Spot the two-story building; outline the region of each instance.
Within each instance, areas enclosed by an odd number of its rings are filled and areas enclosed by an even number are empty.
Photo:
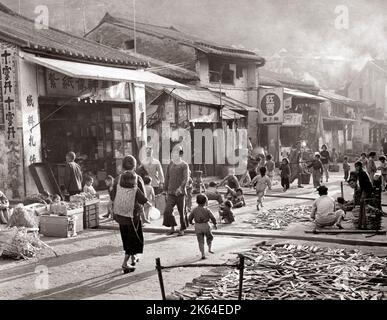
[[[61,173],[67,152],[72,150],[76,153],[84,173],[95,177],[96,187],[100,186],[107,174],[116,175],[121,169],[122,157],[130,154],[137,155],[139,150],[146,141],[145,123],[146,119],[145,85],[154,84],[176,88],[185,86],[147,71],[148,62],[106,46],[53,29],[39,25],[0,4],[0,151],[2,155],[0,163],[0,189],[11,199],[19,199],[38,192],[37,187],[30,171],[37,163],[45,162],[49,163],[60,185],[63,177]],[[49,187],[47,180],[41,179],[42,187]]]
[[[381,60],[372,60],[367,62],[361,71],[351,81],[347,88],[347,94],[349,98],[361,101],[369,106],[366,113],[362,118],[361,123],[357,126],[356,130],[359,136],[361,135],[362,139],[361,141],[364,151],[371,150],[379,151],[381,139],[385,136],[387,127],[387,61]]]
[[[133,21],[114,17],[107,13],[97,26],[88,33],[86,37],[100,43],[123,50],[136,52],[177,66],[185,68],[196,73],[198,77],[196,85],[218,93],[225,94],[229,97],[256,109],[258,98],[258,85],[257,68],[263,66],[265,62],[263,58],[250,51],[235,48],[210,42],[180,31],[173,27],[164,27],[138,22],[134,25]],[[249,135],[252,139],[253,143],[257,143],[258,138],[257,123],[257,111],[245,108],[248,113],[247,124]]]
[[[328,99],[321,104],[324,134],[320,139],[320,144],[324,143],[329,146],[330,149],[335,148],[338,153],[350,155],[351,154],[359,155],[362,151],[362,135],[357,128],[361,127],[361,123],[368,106],[364,103],[343,96],[327,90],[320,90],[319,96]]]
[[[286,75],[261,68],[259,71],[259,80],[260,88],[266,89],[275,88],[282,88],[283,107],[284,118],[282,123],[278,124],[259,124],[260,138],[260,144],[268,147],[268,151],[272,154],[277,161],[282,157],[289,153],[293,145],[300,141],[304,142],[304,145],[313,150],[317,151],[319,147],[319,140],[322,135],[321,104],[326,99],[317,95],[320,89],[311,84],[290,77]]]

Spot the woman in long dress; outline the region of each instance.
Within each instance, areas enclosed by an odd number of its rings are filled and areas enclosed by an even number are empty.
[[[119,225],[121,237],[125,254],[124,260],[122,266],[123,272],[126,273],[134,271],[136,265],[139,261],[138,254],[143,254],[144,242],[142,229],[141,214],[144,210],[143,205],[151,206],[144,194],[141,179],[134,171],[136,167],[136,161],[134,157],[128,156],[123,161],[123,168],[125,171],[117,178],[113,188],[112,195],[114,216],[114,219]],[[129,259],[130,261],[130,265],[128,265]]]

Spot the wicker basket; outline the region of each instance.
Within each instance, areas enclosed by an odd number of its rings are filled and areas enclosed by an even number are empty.
[[[382,226],[382,221],[383,211],[380,210],[371,206],[367,205],[366,210],[366,215],[367,221],[366,226],[366,230],[380,230]],[[357,230],[359,226],[359,219],[358,215],[353,221],[354,226]]]

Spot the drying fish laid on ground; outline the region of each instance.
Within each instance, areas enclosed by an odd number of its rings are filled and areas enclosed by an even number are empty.
[[[282,299],[293,300],[305,299],[310,300],[381,300],[386,298],[387,280],[387,259],[370,254],[364,254],[357,250],[329,249],[305,245],[280,244],[271,246],[267,245],[258,246],[243,253],[245,257],[245,263],[242,299],[249,300],[278,300]],[[238,295],[239,271],[235,269],[229,269],[229,271],[220,270],[218,277],[210,277],[204,276],[194,279],[193,283],[186,286],[183,290],[173,292],[174,296],[181,299],[212,300],[236,299]]]
[[[283,230],[291,223],[296,222],[302,222],[311,221],[310,216],[312,208],[311,206],[298,206],[288,205],[273,209],[263,210],[257,213],[256,217],[243,222],[251,224],[258,229]]]

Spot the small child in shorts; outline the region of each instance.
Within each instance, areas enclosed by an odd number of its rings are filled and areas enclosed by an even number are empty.
[[[232,208],[233,206],[231,201],[227,200],[221,206],[219,212],[220,220],[225,222],[226,224],[230,224],[235,221],[234,214],[232,210]]]
[[[206,206],[208,202],[207,197],[203,194],[199,194],[196,199],[198,206],[192,210],[190,214],[188,219],[190,224],[193,224],[193,220],[195,223],[195,231],[197,238],[200,252],[202,256],[201,259],[206,259],[204,248],[204,241],[205,237],[208,247],[208,251],[213,254],[212,247],[213,236],[209,222],[211,220],[214,226],[214,229],[217,229],[216,219],[211,211]]]
[[[145,189],[145,195],[148,200],[152,205],[152,207],[155,207],[155,194],[154,189],[152,186],[152,178],[149,176],[145,176],[143,180],[144,181]],[[145,217],[144,222],[146,223],[150,223],[149,216],[150,207],[145,207],[144,210]]]
[[[112,195],[114,183],[114,178],[110,175],[108,175],[105,180],[105,183],[108,188],[109,197],[109,201],[107,205],[107,210],[109,212],[102,217],[107,218],[113,217],[113,193]]]

